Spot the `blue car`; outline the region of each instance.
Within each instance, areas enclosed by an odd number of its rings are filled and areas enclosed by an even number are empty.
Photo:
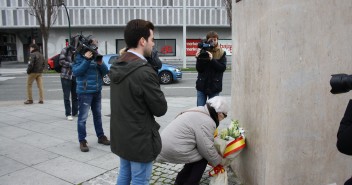
[[[158,70],[159,83],[160,82],[162,84],[168,84],[178,80],[181,80],[182,78],[182,73],[181,69],[175,66],[167,64],[162,64],[162,68]],[[108,54],[103,56],[103,61],[107,66],[109,70],[113,61],[117,60],[119,56],[118,54]],[[105,75],[103,78],[104,85],[110,85],[110,79],[108,75]]]

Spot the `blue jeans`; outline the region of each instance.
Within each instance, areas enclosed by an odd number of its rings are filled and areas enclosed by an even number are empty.
[[[145,163],[129,161],[122,158],[120,158],[120,167],[119,174],[117,180],[117,185],[149,185],[149,182],[152,171],[152,162]]]
[[[78,94],[79,107],[78,122],[77,120],[78,129],[77,127],[78,133],[78,138],[80,142],[85,140],[87,134],[86,133],[86,121],[88,117],[88,113],[90,108],[91,108],[93,116],[93,120],[96,133],[96,134],[98,138],[102,136],[104,136],[103,128],[102,127],[101,106],[101,92],[96,92],[98,93]]]
[[[72,80],[61,78],[61,82],[63,91],[63,95],[65,108],[65,115],[66,117],[71,115],[73,116],[77,115],[78,111],[78,100],[76,90],[76,81],[75,77],[72,77]],[[72,106],[72,110],[71,107],[70,96],[71,95]]]
[[[204,106],[206,103],[207,99],[210,99],[214,97],[214,96],[218,96],[219,94],[220,93],[206,94],[205,93],[201,91],[197,91],[197,106]]]

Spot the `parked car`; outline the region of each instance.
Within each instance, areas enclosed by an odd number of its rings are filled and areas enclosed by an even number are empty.
[[[182,79],[182,73],[181,69],[175,66],[168,64],[162,64],[162,68],[158,70],[158,72],[159,82],[162,84],[168,84],[178,80]],[[110,68],[110,67],[113,61],[114,61],[120,56],[117,54],[109,54],[103,56],[103,61],[107,66],[109,70]],[[110,85],[110,79],[108,75],[106,75],[103,77],[103,81],[105,85]]]
[[[47,61],[48,63],[48,70],[53,70],[54,68],[54,59],[57,57],[59,57],[59,54],[57,54],[53,56],[47,59],[49,60]]]

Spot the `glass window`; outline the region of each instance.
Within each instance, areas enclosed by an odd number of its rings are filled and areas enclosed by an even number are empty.
[[[118,9],[118,12],[119,16],[118,14],[119,24],[124,24],[124,19],[125,21],[124,16],[124,9]]]
[[[64,24],[62,22],[62,9],[59,9],[58,12],[57,17],[58,15],[57,20],[59,25],[60,25]],[[25,19],[25,24],[28,25],[27,22],[28,24],[28,18],[27,14],[28,16],[28,12],[29,11],[25,10],[25,17],[26,21]]]
[[[96,24],[100,24],[98,25],[102,24],[101,21],[102,13],[102,9],[97,9],[96,11],[96,15],[95,20],[96,18]]]
[[[95,9],[91,9],[91,16],[92,14],[91,19],[91,24],[94,24],[92,25],[96,24],[96,18]]]
[[[84,25],[85,23],[85,16],[84,9],[80,9],[80,15],[81,25]]]
[[[167,23],[168,11],[167,10],[169,9],[162,9],[162,17],[159,17],[159,20],[161,18],[162,20],[162,24],[167,25]]]
[[[113,19],[115,19],[115,17],[113,17],[113,14],[112,9],[108,9],[107,12],[108,10],[106,19],[108,20],[108,24],[110,25],[114,23],[112,23]]]
[[[154,39],[155,46],[153,46],[157,49],[159,56],[176,56],[176,39]]]
[[[85,21],[84,19],[85,24],[88,24],[89,26],[91,18],[90,17],[90,11],[91,13],[90,9],[84,9],[85,13]]]
[[[7,7],[10,7],[11,5],[11,0],[7,0]]]
[[[168,24],[170,25],[175,23],[174,22],[173,20],[176,18],[175,13],[175,9],[170,9],[169,8],[168,13],[171,13],[171,16],[167,16],[168,20]]]
[[[114,19],[114,23],[113,24],[117,25],[118,24],[117,19],[118,21],[118,14],[117,9],[112,10],[114,11],[113,14]]]
[[[154,39],[155,46],[153,46],[157,49],[159,56],[176,56],[176,39]],[[119,52],[122,48],[126,47],[126,45],[124,41],[124,39],[116,39],[116,53],[120,53]]]
[[[18,25],[17,18],[17,10],[13,10],[13,22],[14,20],[13,25],[17,26],[15,25]]]
[[[107,23],[107,13],[106,9],[102,9],[103,13],[103,24],[106,25]]]

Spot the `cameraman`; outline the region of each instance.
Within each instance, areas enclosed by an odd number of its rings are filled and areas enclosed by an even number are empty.
[[[86,46],[95,50],[85,50],[85,47],[81,50],[77,49],[76,53],[75,62],[72,67],[73,74],[76,76],[76,82],[77,84],[76,91],[78,95],[79,108],[78,121],[77,120],[78,128],[78,137],[80,144],[80,150],[83,152],[88,152],[89,150],[86,139],[86,121],[88,117],[88,112],[91,107],[93,118],[94,126],[98,139],[98,143],[105,145],[110,145],[110,142],[104,134],[102,125],[101,108],[101,101],[102,79],[108,72],[108,68],[103,62],[101,57],[97,57],[97,40],[91,39]]]
[[[207,54],[208,52],[209,58],[200,58],[199,56],[201,53],[201,49],[198,49],[196,56],[197,60],[196,61],[196,68],[198,72],[198,75],[196,83],[197,95],[197,106],[205,106],[206,100],[218,95],[222,91],[222,87],[223,73],[226,69],[226,52],[221,49],[218,43],[218,35],[215,31],[211,31],[207,33],[206,38],[207,43],[213,44],[215,47],[208,49]]]
[[[339,129],[337,135],[337,149],[342,153],[348,155],[352,155],[352,100],[350,100],[346,109],[344,116],[341,121]],[[346,181],[344,185],[352,185],[352,176],[350,179]]]

